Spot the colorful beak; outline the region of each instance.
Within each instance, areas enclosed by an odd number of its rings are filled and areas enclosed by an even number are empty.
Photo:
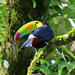
[[[37,28],[43,25],[42,22],[38,21],[32,21],[30,22],[29,22],[22,26],[16,33],[14,38],[15,42],[17,42],[19,38],[20,38],[30,33],[36,29]]]
[[[15,40],[16,44],[19,39],[20,33],[18,32],[17,31],[14,37],[14,42]]]

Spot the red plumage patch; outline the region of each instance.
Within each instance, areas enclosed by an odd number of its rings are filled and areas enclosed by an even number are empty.
[[[32,41],[32,45],[35,45],[39,39],[40,38],[35,38],[33,42]]]

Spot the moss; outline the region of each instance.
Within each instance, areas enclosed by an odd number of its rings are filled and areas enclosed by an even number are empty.
[[[0,75],[9,75],[8,72],[9,71],[5,68],[0,68]]]
[[[42,50],[35,55],[37,56],[34,56],[33,60],[31,62],[29,68],[28,66],[28,71],[27,75],[31,75],[33,71],[34,70],[32,70],[34,66],[36,66],[37,63],[39,63],[40,58],[43,53],[43,50]]]
[[[56,37],[56,39],[60,41],[60,40],[64,40],[64,41],[68,39],[69,38],[71,38],[75,36],[75,28],[74,28],[66,34],[59,36]]]
[[[75,28],[72,29],[72,30],[68,32],[69,36],[71,33],[75,33]]]

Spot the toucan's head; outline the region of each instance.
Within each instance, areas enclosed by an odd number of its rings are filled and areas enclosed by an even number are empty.
[[[41,21],[35,20],[37,21],[32,21],[27,23],[20,28],[16,33],[14,37],[15,42],[17,42],[19,39],[20,38],[28,34],[33,31],[37,28],[43,26],[43,23]]]

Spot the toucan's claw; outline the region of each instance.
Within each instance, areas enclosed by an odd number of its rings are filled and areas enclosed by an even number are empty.
[[[36,56],[38,52],[37,48],[33,47],[35,51],[35,56]]]

